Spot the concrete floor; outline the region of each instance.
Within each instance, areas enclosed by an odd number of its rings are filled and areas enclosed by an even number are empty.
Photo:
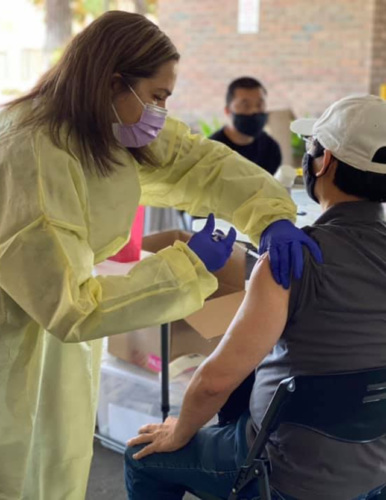
[[[91,469],[86,500],[127,500],[126,489],[125,490],[123,471],[123,456],[102,446],[98,440],[94,440],[94,456]]]

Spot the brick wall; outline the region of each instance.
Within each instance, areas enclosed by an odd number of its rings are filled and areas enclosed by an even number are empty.
[[[241,35],[237,33],[238,0],[159,0],[160,27],[172,38],[182,54],[179,79],[169,107],[173,113],[193,125],[200,119],[210,120],[215,116],[223,120],[224,96],[226,87],[230,80],[243,75],[250,75],[262,80],[269,90],[269,106],[271,110],[290,109],[297,115],[320,113],[329,103],[349,93],[369,91],[370,87],[377,92],[377,83],[384,75],[386,53],[384,49],[386,32],[386,0],[336,0],[329,2],[325,0],[261,0],[260,29],[258,34]],[[378,14],[373,34],[374,13],[376,9]]]
[[[372,47],[371,70],[371,80],[370,84],[371,92],[378,95],[380,83],[386,84],[386,0],[375,0],[374,16],[374,20],[372,36]]]

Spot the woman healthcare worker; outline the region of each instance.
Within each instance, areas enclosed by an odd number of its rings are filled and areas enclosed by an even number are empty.
[[[221,267],[230,255],[234,235],[216,243],[211,237],[213,221],[186,245],[180,241],[137,264],[126,276],[93,277],[93,265],[117,253],[127,241],[138,204],[176,208],[205,217],[211,212],[233,224],[257,243],[264,228],[275,222],[264,234],[264,250],[269,247],[278,279],[286,284],[290,259],[299,275],[301,259],[300,243],[313,244],[287,220],[295,219],[295,206],[283,188],[270,175],[221,144],[190,133],[183,123],[166,117],[165,103],[174,86],[179,55],[170,40],[151,22],[139,15],[122,12],[107,12],[72,40],[58,63],[46,73],[28,94],[8,104],[0,115],[0,500],[83,500],[86,492],[95,421],[102,337],[182,318],[201,308],[204,301],[217,288],[217,280],[209,271]]]

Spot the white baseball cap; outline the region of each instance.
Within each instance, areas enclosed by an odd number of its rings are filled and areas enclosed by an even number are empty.
[[[299,135],[315,137],[324,148],[331,151],[334,157],[359,170],[386,174],[386,164],[373,161],[374,155],[382,148],[386,148],[386,101],[373,95],[356,95],[346,97],[337,101],[327,108],[319,119],[304,118],[296,120],[290,124],[290,130]]]

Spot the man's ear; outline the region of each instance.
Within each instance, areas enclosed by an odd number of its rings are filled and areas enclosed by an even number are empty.
[[[230,116],[231,114],[231,112],[228,106],[225,106],[224,111],[224,112],[226,116]]]
[[[324,151],[324,152],[322,164],[321,169],[317,172],[315,174],[316,177],[320,177],[326,174],[334,158],[333,157],[331,151],[327,150]]]

